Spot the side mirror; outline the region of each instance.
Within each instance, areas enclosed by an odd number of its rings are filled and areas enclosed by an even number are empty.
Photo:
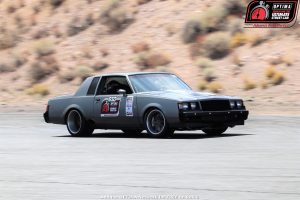
[[[119,94],[122,94],[124,97],[127,96],[126,91],[124,89],[120,89],[116,92]]]

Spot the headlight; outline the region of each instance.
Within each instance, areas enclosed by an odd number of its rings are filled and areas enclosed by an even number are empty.
[[[182,102],[184,103],[179,103],[178,106],[179,110],[188,111],[188,110],[192,111],[200,109],[199,108],[199,103],[197,102]]]
[[[231,99],[230,104],[231,109],[241,109],[243,106],[243,101],[241,100],[232,100]]]
[[[230,101],[230,106],[232,109],[235,108],[236,104],[235,101]]]
[[[179,109],[182,110],[188,110],[189,108],[189,104],[187,103],[179,103],[178,106]]]
[[[194,110],[197,108],[197,103],[193,102],[194,103],[190,103],[191,109]]]
[[[243,101],[239,100],[240,101],[236,101],[237,108],[241,108],[243,105]]]

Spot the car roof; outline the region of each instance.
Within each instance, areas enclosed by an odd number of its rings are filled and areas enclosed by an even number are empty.
[[[136,75],[151,74],[171,74],[173,73],[165,72],[119,72],[115,73],[111,73],[103,74],[100,75],[100,74],[93,77],[104,76],[125,76]]]

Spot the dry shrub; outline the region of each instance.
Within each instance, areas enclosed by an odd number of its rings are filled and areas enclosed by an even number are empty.
[[[288,66],[289,66],[293,65],[293,61],[292,58],[288,55],[280,55],[276,56],[270,59],[269,62],[272,65],[278,65],[283,63],[287,65]]]
[[[10,2],[6,4],[6,10],[8,14],[11,14],[16,12],[18,8],[16,4],[14,3],[16,2],[11,1]]]
[[[166,25],[165,29],[168,35],[168,36],[172,36],[172,35],[176,34],[176,33],[178,30],[176,26],[175,25],[170,23],[171,24]]]
[[[137,58],[135,62],[137,65],[141,67],[141,69],[151,68],[155,67],[162,66],[169,64],[171,62],[170,58],[166,55],[161,53],[151,52],[143,52],[145,53],[140,53]]]
[[[52,6],[54,7],[52,8],[56,8],[60,6],[65,0],[51,0],[49,1],[51,5]]]
[[[80,67],[79,65],[77,69],[76,67],[75,74],[76,72],[76,77],[79,77],[82,81],[88,77],[91,76],[92,72],[93,74],[93,71],[89,66],[85,65],[80,65]]]
[[[194,42],[198,35],[199,35],[205,32],[201,26],[201,25],[198,20],[193,20],[195,19],[187,21],[185,25],[184,26],[182,35],[182,39],[184,43],[189,43]]]
[[[283,62],[282,57],[283,56],[280,55],[276,56],[270,59],[269,62],[271,65],[278,65],[282,63]]]
[[[147,3],[153,0],[136,0],[137,4],[139,5]]]
[[[292,66],[294,62],[293,58],[289,55],[285,55],[283,56],[282,57],[282,62],[286,64],[288,66]]]
[[[11,63],[3,62],[3,60],[0,64],[0,73],[12,72],[16,71],[16,69]]]
[[[230,51],[230,37],[228,33],[222,32],[216,32],[218,33],[213,33],[207,36],[204,40],[202,45],[202,49],[207,56],[213,59],[217,59],[225,57]]]
[[[73,70],[69,70],[62,72],[58,75],[58,79],[59,79],[61,83],[66,83],[71,81],[75,79],[76,77],[76,72]]]
[[[151,50],[150,49],[150,45],[148,43],[144,42],[140,42],[133,44],[131,47],[131,48],[134,54],[135,53],[139,53],[147,51]]]
[[[237,33],[242,33],[244,31],[243,26],[243,21],[239,18],[234,17],[234,18],[229,19],[227,25],[226,30],[227,30],[233,35]]]
[[[55,52],[54,45],[53,41],[48,39],[41,39],[39,40],[34,42],[34,51],[36,55],[40,57],[43,56],[49,55],[54,53]]]
[[[223,28],[225,19],[227,13],[225,9],[221,7],[211,7],[205,12],[197,18],[187,21],[184,26],[182,35],[182,39],[184,43],[189,43],[194,42],[199,35],[203,35],[209,32],[217,31]]]
[[[274,74],[272,78],[271,76],[270,83],[274,85],[279,85],[284,82],[286,78],[285,77],[284,73],[281,71],[277,70],[275,74]]]
[[[249,41],[252,47],[257,46],[261,44],[266,41],[267,41],[268,38],[258,34],[251,34],[250,36],[250,34],[246,37],[248,37],[248,41]]]
[[[243,81],[244,83],[244,90],[251,90],[256,88],[257,86],[255,82],[251,79],[248,77],[244,77]]]
[[[34,13],[34,14],[38,14],[41,10],[42,6],[39,2],[38,4],[34,4],[32,5],[32,9]]]
[[[93,58],[92,50],[89,46],[85,46],[81,48],[81,53],[84,58],[91,59]]]
[[[9,55],[6,59],[1,59],[0,66],[0,73],[13,72],[17,70],[20,67],[27,62],[27,59],[24,57],[18,54],[11,54],[13,55]]]
[[[32,38],[34,39],[38,39],[45,38],[49,36],[49,30],[45,28],[42,28],[33,33]]]
[[[200,27],[202,27],[204,33],[206,33],[218,31],[225,29],[226,25],[226,16],[228,15],[228,11],[222,6],[215,6],[210,8],[202,14],[199,18]]]
[[[30,95],[37,95],[46,96],[50,94],[50,92],[48,86],[43,84],[36,84],[34,85],[30,88],[27,90],[27,94]]]
[[[59,26],[57,25],[53,26],[53,28],[52,26],[51,31],[56,38],[59,38],[63,36],[63,35],[62,31],[61,31]]]
[[[265,75],[267,78],[271,78],[275,75],[277,70],[276,69],[273,65],[269,66],[268,66],[265,71]]]
[[[270,67],[267,67],[265,71],[265,75],[269,80],[270,84],[275,85],[279,85],[284,82],[286,78],[285,77],[284,73],[281,71],[277,69],[273,66],[268,66]]]
[[[53,55],[47,55],[49,56],[44,56],[39,58],[40,61],[45,63],[53,68],[53,69],[58,70],[59,66],[58,67],[58,63],[56,59]]]
[[[244,1],[238,0],[228,0],[224,1],[222,5],[226,10],[228,13],[229,14],[236,15],[240,15],[244,14],[246,6]]]
[[[231,33],[242,32],[242,28],[240,20],[236,19],[230,23],[227,22],[227,15],[240,15],[244,12],[245,8],[245,4],[239,0],[227,0],[221,4],[217,6],[210,7],[197,18],[187,21],[184,26],[183,31],[182,38],[183,42],[187,43],[194,42],[197,36],[212,32],[223,30],[227,28]]]
[[[196,63],[197,66],[203,69],[212,68],[214,67],[213,61],[207,58],[201,58],[197,60]]]
[[[221,83],[216,81],[215,81],[213,82],[212,82],[207,85],[207,89],[211,92],[216,93],[220,93],[223,89],[223,87]]]
[[[241,67],[245,64],[244,63],[240,58],[238,54],[234,54],[232,58],[232,60],[233,64],[239,67]]]
[[[109,50],[107,48],[104,48],[100,49],[100,52],[103,57],[105,57],[109,55]]]
[[[11,55],[12,62],[15,68],[19,68],[20,67],[26,63],[27,63],[28,59],[26,58],[24,54],[18,53],[16,52]]]
[[[201,90],[206,90],[209,83],[208,82],[204,80],[200,80],[198,84],[198,89]]]
[[[17,35],[14,31],[10,30],[7,30],[5,29],[1,31],[0,36],[0,50],[14,47],[15,46],[16,46],[18,40],[18,36]]]
[[[233,49],[234,48],[245,45],[247,42],[247,36],[243,33],[239,32],[235,34],[234,34],[232,38],[231,37],[230,45]]]
[[[59,66],[57,62],[54,57],[46,56],[48,57],[43,57],[41,60],[37,61],[32,64],[28,73],[30,78],[33,83],[38,82],[42,80],[48,76],[58,71],[59,70]]]
[[[91,66],[94,71],[100,71],[105,69],[109,67],[109,64],[105,62],[99,61],[96,62]]]
[[[13,20],[14,18],[14,22],[17,27],[20,31],[20,32],[26,30],[25,26],[26,27],[24,20],[24,18],[19,14],[15,14]]]
[[[133,19],[130,15],[128,10],[126,8],[122,8],[121,5],[121,1],[119,0],[109,0],[109,1],[102,11],[100,18],[101,22],[105,25],[109,27],[111,31],[119,31],[123,29],[129,25],[133,20]]]
[[[209,82],[211,82],[216,79],[216,77],[215,72],[213,68],[205,68],[203,71],[204,79]]]
[[[188,52],[189,50],[189,54],[192,60],[193,58],[193,60],[197,59],[197,57],[201,56],[201,47],[200,43],[191,43],[193,44],[189,45]]]
[[[72,36],[76,35],[81,32],[85,30],[94,24],[95,22],[94,18],[92,14],[88,14],[85,18],[81,19],[80,17],[76,16],[75,15],[69,23],[68,22],[67,30],[67,34],[68,36]]]
[[[263,89],[267,89],[269,86],[269,82],[267,81],[262,81],[261,84],[261,88]]]

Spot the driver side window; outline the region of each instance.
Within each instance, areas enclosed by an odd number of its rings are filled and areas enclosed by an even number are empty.
[[[116,95],[118,94],[118,90],[121,89],[125,90],[127,94],[132,94],[132,91],[127,81],[126,77],[122,76],[108,76],[102,78],[99,86],[97,91],[97,95]]]

